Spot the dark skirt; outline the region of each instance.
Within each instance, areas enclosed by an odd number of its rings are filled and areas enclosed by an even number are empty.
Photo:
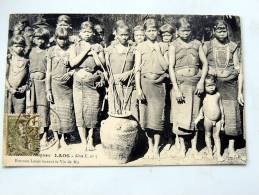
[[[171,91],[171,123],[173,123],[174,127],[174,133],[178,135],[187,135],[192,133],[195,129],[195,124],[194,122],[198,115],[201,104],[201,98],[196,95],[195,94],[196,87],[200,77],[198,74],[197,76],[191,77],[178,76],[177,78],[178,86],[182,93],[185,98],[185,102],[181,104],[177,102],[176,97],[176,96],[173,89]]]
[[[221,95],[223,106],[225,118],[225,134],[231,136],[237,136],[241,134],[242,134],[241,124],[240,109],[239,104],[237,100],[238,92],[238,85],[237,76],[236,78],[232,78],[229,80],[218,77],[217,80],[217,88],[219,92]]]
[[[154,83],[154,81],[149,79],[142,76],[141,79],[142,90],[145,96],[146,100],[145,102],[141,102],[139,106],[140,123],[142,128],[147,129],[149,129],[157,131],[163,131],[164,129],[164,119],[165,99],[165,95],[166,95],[164,83]]]
[[[32,111],[38,113],[40,118],[40,127],[47,127],[50,125],[49,110],[49,104],[46,98],[46,93],[45,88],[46,88],[45,84],[45,80],[37,80],[33,79],[32,82],[32,84],[30,92],[30,97],[31,103],[30,101]]]

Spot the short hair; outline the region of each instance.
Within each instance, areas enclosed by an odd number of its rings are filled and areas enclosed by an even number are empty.
[[[38,37],[44,39],[44,40],[48,40],[50,36],[50,33],[48,29],[44,28],[39,28],[35,29],[33,33],[33,37]]]
[[[93,23],[89,21],[84,21],[86,22],[82,22],[80,28],[80,30],[85,29],[92,29],[90,30],[94,31],[94,27]]]
[[[13,30],[18,29],[21,31],[23,30],[22,25],[20,23],[16,23],[13,27]]]
[[[117,33],[119,29],[124,29],[128,32],[130,32],[130,30],[128,26],[129,25],[123,24],[119,25],[118,25],[115,30]]]
[[[120,26],[127,25],[124,20],[117,20],[115,23],[114,27],[113,28],[113,32],[114,34],[116,30],[117,32],[117,28]]]
[[[57,20],[57,23],[59,23],[63,21],[64,22],[70,25],[71,25],[71,18],[69,16],[65,15],[60,15]]]
[[[189,19],[186,18],[186,17],[183,17],[179,18],[179,19],[176,24],[176,28],[179,29],[180,27],[184,27],[190,29],[191,29],[191,25]]]
[[[153,27],[157,29],[158,28],[157,21],[153,18],[149,18],[145,20],[144,23],[144,27],[145,31],[148,27]]]
[[[214,23],[214,29],[216,29],[220,26],[224,26],[227,30],[228,29],[228,25],[225,20],[219,19],[217,19]]]
[[[67,29],[62,27],[57,27],[59,28],[56,28],[55,32],[55,36],[56,40],[57,38],[62,39],[69,39],[69,35],[70,35]]]
[[[205,78],[205,80],[209,81],[213,81],[211,82],[216,83],[216,76],[211,74],[207,74]]]
[[[15,44],[21,46],[21,47],[25,47],[26,45],[25,38],[21,35],[14,35],[11,39],[11,46]]]
[[[175,32],[175,28],[171,25],[169,24],[165,24],[161,26],[160,29],[159,28],[161,34],[168,32],[168,33],[173,34]]]
[[[103,25],[97,24],[95,25],[94,26],[94,30],[99,33],[101,32],[104,33],[104,28],[101,26]]]
[[[144,29],[143,25],[138,25],[134,27],[133,32],[138,31],[144,31]]]

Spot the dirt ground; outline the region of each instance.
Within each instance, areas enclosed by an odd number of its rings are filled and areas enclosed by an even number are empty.
[[[214,159],[210,159],[206,157],[206,148],[199,149],[198,147],[199,153],[195,158],[190,152],[190,150],[187,151],[185,158],[181,158],[177,156],[176,149],[174,145],[167,144],[160,147],[160,159],[145,158],[143,157],[146,151],[146,146],[141,145],[137,146],[142,148],[136,148],[132,153],[133,158],[129,162],[125,164],[119,164],[107,158],[107,155],[103,151],[102,143],[97,144],[94,151],[86,151],[84,146],[80,143],[65,145],[59,149],[57,149],[57,143],[51,147],[41,152],[41,154],[49,154],[57,156],[68,155],[68,154],[72,157],[84,157],[84,162],[80,165],[87,166],[138,166],[169,165],[221,165],[231,165],[246,164],[246,148],[244,147],[236,150],[239,156],[238,158],[228,158],[228,153],[226,148],[223,153],[224,162],[218,162]]]

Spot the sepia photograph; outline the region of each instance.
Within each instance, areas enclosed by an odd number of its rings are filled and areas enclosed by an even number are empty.
[[[4,117],[4,150],[3,154],[4,166],[62,166],[66,167],[89,166],[146,166],[169,165],[246,165],[247,160],[246,147],[246,130],[244,108],[244,68],[241,35],[240,17],[232,15],[181,15],[159,14],[35,14],[17,14],[9,14],[8,50],[6,52],[6,61]]]

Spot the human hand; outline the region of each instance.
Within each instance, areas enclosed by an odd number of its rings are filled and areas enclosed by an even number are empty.
[[[13,95],[18,91],[14,88],[10,87],[9,90],[9,92]]]
[[[27,86],[25,85],[20,87],[16,90],[16,91],[20,93],[24,93],[27,89]]]
[[[128,72],[126,73],[122,73],[120,77],[119,76],[119,81],[123,83],[126,82],[126,81],[129,77],[129,73]]]
[[[180,103],[180,104],[185,102],[185,98],[180,90],[181,89],[175,89],[174,91],[175,93],[177,102]]]
[[[73,74],[70,72],[68,72],[64,74],[61,79],[64,81],[68,81],[72,76]]]
[[[225,125],[225,121],[223,117],[220,122],[220,128],[223,132],[224,131]]]
[[[91,48],[88,54],[89,55],[95,56],[94,55],[96,56],[97,54],[97,52]]]
[[[91,44],[85,41],[81,41],[80,43],[82,48],[85,52],[89,52],[90,51],[92,47]]]
[[[200,81],[199,81],[196,87],[195,94],[199,96],[200,95],[204,92],[204,82]]]
[[[145,100],[145,96],[142,90],[140,89],[141,90],[137,90],[137,99],[140,101],[144,101]]]
[[[158,43],[154,43],[153,48],[154,46],[154,48],[157,52],[161,52],[160,47]]]
[[[243,93],[239,92],[241,93],[238,93],[238,101],[241,106],[244,106],[244,102]]]
[[[47,100],[52,103],[55,102],[53,100],[53,96],[51,91],[48,91],[47,94]]]

